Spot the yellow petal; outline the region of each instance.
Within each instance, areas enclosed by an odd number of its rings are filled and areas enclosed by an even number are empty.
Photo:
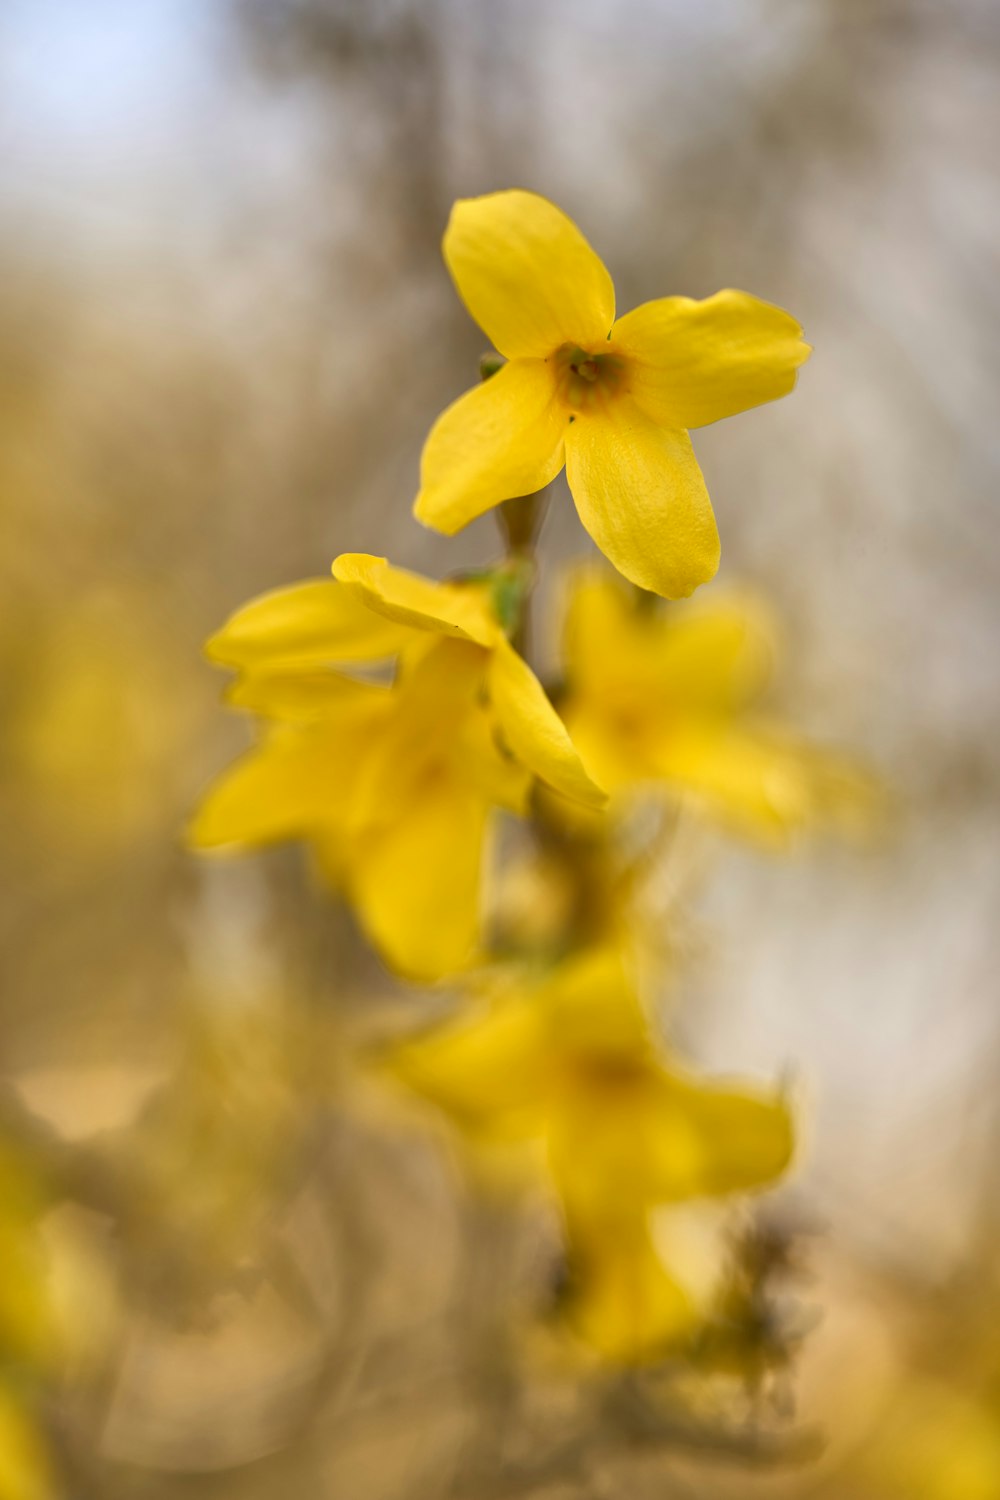
[[[65,1493],[62,1483],[57,1486],[41,1436],[29,1414],[29,1408],[17,1395],[17,1381],[11,1380],[9,1389],[5,1386],[0,1387],[0,1497],[4,1500],[55,1500],[60,1493]]]
[[[471,641],[489,647],[500,633],[499,625],[489,606],[485,592],[478,586],[435,582],[389,564],[386,559],[365,554],[343,554],[333,562],[333,573],[341,584],[369,609],[394,622],[415,628]]]
[[[605,795],[588,776],[563,724],[534,673],[507,641],[501,638],[497,642],[490,661],[488,679],[491,702],[505,738],[514,754],[533,772],[567,797],[597,807],[606,801]]]
[[[205,647],[207,656],[224,665],[246,668],[262,664],[275,665],[281,662],[312,663],[366,661],[395,654],[407,634],[365,608],[356,596],[329,580],[313,580],[264,594],[238,609]]]
[[[611,1235],[601,1229],[590,1233],[585,1225],[571,1226],[569,1249],[570,1287],[564,1312],[579,1336],[607,1360],[630,1365],[660,1356],[672,1344],[691,1332],[697,1318],[689,1296],[663,1264],[647,1224],[642,1219],[635,1224],[617,1225]]]
[[[517,815],[526,815],[534,779],[530,772],[511,754],[498,744],[492,714],[484,707],[477,707],[463,718],[456,731],[456,751],[459,765],[470,783],[478,788],[487,800]]]
[[[498,350],[507,357],[546,356],[566,341],[581,344],[606,340],[614,319],[614,287],[605,267],[573,222],[551,202],[531,192],[510,190],[455,202],[444,239],[442,252],[464,305]]]
[[[772,615],[762,601],[749,595],[714,590],[670,614],[655,613],[650,622],[650,636],[658,653],[663,687],[672,706],[693,713],[732,714],[757,697],[769,683],[774,659],[777,633]]]
[[[576,418],[567,432],[567,478],[581,521],[604,554],[624,576],[641,587],[669,598],[684,597],[715,574],[720,556],[719,539],[708,494],[686,432],[659,427],[627,397],[619,397]]]
[[[563,647],[567,689],[559,707],[570,734],[591,776],[610,792],[656,775],[655,751],[659,748],[663,725],[674,721],[678,705],[666,703],[670,686],[664,681],[663,623],[650,608],[650,595],[641,606],[635,590],[605,569],[588,568],[577,574],[564,624]]]
[[[613,347],[629,360],[629,391],[638,404],[655,420],[676,429],[701,426],[788,394],[794,386],[796,369],[809,357],[810,347],[802,341],[800,325],[786,311],[740,291],[724,290],[702,301],[677,296],[646,303],[617,321],[612,334]]]
[[[599,698],[573,698],[563,706],[563,717],[585,767],[593,779],[613,795],[634,786],[661,779],[656,754],[662,737],[656,734],[654,720],[623,729],[620,721],[606,711],[608,707]],[[572,816],[572,810],[565,802],[562,807]]]
[[[201,801],[188,830],[188,842],[199,849],[230,845],[250,846],[303,835],[320,820],[327,786],[329,757],[325,743],[296,736],[289,738],[274,738],[240,758],[213,783]]]
[[[460,782],[442,776],[423,785],[405,812],[379,829],[357,835],[357,847],[350,860],[350,894],[365,932],[390,966],[409,978],[428,981],[465,969],[476,956],[479,944],[482,878],[489,807],[481,796]]]
[[[221,775],[204,796],[188,829],[187,839],[194,847],[205,848],[228,845],[248,846],[305,835],[343,823],[351,809],[359,771],[377,725],[382,721],[388,695],[373,687],[374,698],[362,710],[342,714],[336,722],[325,722],[308,728],[275,730]]]
[[[680,713],[730,714],[760,693],[770,677],[775,635],[773,620],[761,601],[746,595],[712,589],[688,605],[653,609],[608,572],[582,569],[573,584],[563,632],[563,651],[571,694],[601,700],[593,705],[598,713],[603,704],[663,705],[674,719]]]
[[[661,1131],[657,1156],[663,1192],[662,1200],[707,1195],[715,1196],[758,1189],[775,1181],[788,1167],[794,1150],[794,1130],[788,1102],[780,1095],[742,1088],[729,1088],[673,1076],[664,1089],[664,1120],[670,1111],[678,1122],[684,1120],[693,1147],[697,1142],[698,1160],[693,1149],[689,1161],[681,1163],[681,1154],[674,1152],[666,1130]]]
[[[358,829],[381,827],[406,816],[412,804],[422,795],[421,783],[442,773],[473,787],[480,765],[462,762],[468,721],[476,715],[484,716],[483,690],[488,654],[483,648],[462,639],[431,637],[432,647],[410,662],[392,688],[385,718],[365,751],[353,789],[353,818]]]
[[[638,997],[635,978],[621,948],[611,943],[586,949],[559,964],[534,994],[534,1005],[544,1017],[553,1048],[572,1055],[582,1062],[597,1055],[607,1059],[645,1059],[651,1051],[648,1022]]]
[[[422,523],[450,536],[487,510],[505,500],[542,489],[560,472],[564,461],[564,441],[569,415],[557,398],[552,369],[539,359],[517,359],[455,401],[436,421],[426,441],[421,460],[421,488],[414,505],[414,514]]]
[[[656,760],[657,774],[691,794],[709,814],[732,826],[736,831],[780,848],[808,827],[839,826],[847,833],[865,833],[878,818],[879,793],[875,780],[850,762],[815,748],[792,736],[769,731],[692,725],[679,726],[662,740]]]
[[[603,568],[588,565],[577,569],[571,580],[563,627],[562,648],[565,670],[571,692],[604,694],[625,676],[631,685],[635,679],[641,679],[643,690],[648,690],[659,674],[658,651],[651,651],[640,615],[637,596],[620,578]]]
[[[248,710],[267,718],[293,723],[306,724],[370,702],[374,692],[387,691],[373,684],[319,669],[312,669],[306,664],[249,670],[234,681],[225,693],[225,699],[231,706]]]
[[[538,1010],[527,1002],[508,1002],[493,1006],[401,1048],[391,1061],[392,1069],[406,1084],[452,1117],[463,1128],[494,1137],[537,1135],[542,1130],[539,1103],[544,1087],[544,1046]]]
[[[549,1143],[551,1168],[567,1210],[589,1223],[614,1223],[629,1209],[748,1190],[774,1180],[786,1168],[792,1151],[792,1127],[787,1105],[776,1097],[711,1087],[679,1078],[650,1063],[646,1066],[581,1069],[568,1084],[551,1117]],[[585,1154],[579,1148],[582,1139],[588,1141]]]

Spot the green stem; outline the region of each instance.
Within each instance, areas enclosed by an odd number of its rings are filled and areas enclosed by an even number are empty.
[[[541,490],[502,502],[498,509],[498,519],[506,550],[506,566],[514,573],[519,574],[517,590],[517,615],[510,632],[511,643],[521,655],[525,655],[530,625],[530,596],[537,538],[545,511],[545,491]],[[484,382],[492,378],[505,364],[503,357],[491,352],[480,358],[480,378]]]
[[[510,635],[511,642],[519,654],[526,657],[530,630],[530,602],[534,579],[536,545],[547,498],[545,490],[507,500],[498,507],[498,520],[506,549],[506,566],[514,572],[521,575],[518,593],[519,605],[515,622]]]

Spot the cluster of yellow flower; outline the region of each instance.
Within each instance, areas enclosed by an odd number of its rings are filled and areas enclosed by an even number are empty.
[[[655,1356],[691,1329],[693,1309],[658,1247],[653,1216],[665,1205],[757,1189],[780,1176],[792,1155],[792,1119],[780,1095],[698,1082],[663,1050],[629,949],[597,913],[544,955],[499,953],[483,924],[484,875],[499,814],[530,816],[540,839],[557,828],[572,875],[581,844],[614,821],[625,797],[653,793],[774,844],[819,817],[857,814],[865,784],[851,769],[753,716],[771,664],[771,625],[759,605],[735,595],[665,610],[651,594],[678,600],[714,576],[720,556],[715,520],[687,430],[786,394],[809,351],[790,315],[741,292],[653,301],[616,320],[609,274],[574,224],[548,201],[519,190],[457,203],[444,240],[445,259],[466,306],[504,359],[441,416],[425,444],[417,518],[450,534],[494,505],[525,502],[565,469],[581,522],[624,579],[586,567],[575,576],[565,621],[563,679],[549,694],[516,647],[534,569],[523,538],[495,569],[437,584],[363,554],[338,557],[332,576],[270,593],[240,609],[208,644],[211,658],[238,671],[228,701],[257,717],[258,742],[210,788],[192,824],[191,840],[202,849],[304,838],[388,965],[415,981],[478,975],[461,1016],[396,1050],[394,1072],[475,1136],[539,1141],[561,1211],[570,1279],[565,1305],[576,1330],[605,1357],[626,1362]]]

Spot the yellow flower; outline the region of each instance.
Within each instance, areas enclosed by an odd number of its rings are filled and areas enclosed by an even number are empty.
[[[0,1384],[0,1500],[54,1500],[57,1489],[40,1431],[15,1383]]]
[[[586,776],[562,724],[535,676],[507,641],[491,603],[489,584],[436,584],[364,555],[344,555],[333,564],[337,582],[310,582],[256,599],[233,617],[207,647],[212,658],[242,670],[229,700],[262,716],[262,741],[210,788],[194,820],[190,837],[197,846],[250,845],[288,838],[308,838],[355,909],[365,931],[391,964],[412,977],[433,978],[465,966],[475,955],[480,923],[481,871],[494,807],[523,814],[535,775],[568,796],[599,805],[604,796]],[[331,671],[329,666],[381,661],[392,655],[399,661],[392,686]]]
[[[15,1148],[0,1140],[0,1262],[3,1266],[3,1276],[0,1280],[0,1363],[21,1368],[43,1368],[52,1359],[57,1333],[44,1246],[37,1230],[49,1200],[43,1178]]]
[[[509,191],[456,202],[444,239],[444,259],[471,315],[509,362],[493,377],[460,398],[439,417],[425,445],[415,516],[449,535],[504,499],[540,490],[566,466],[568,482],[582,523],[606,556],[630,581],[668,598],[686,596],[717,572],[720,550],[713,511],[687,431],[785,395],[809,351],[792,316],[738,290],[724,290],[700,302],[677,296],[647,303],[616,320],[614,287],[607,270],[574,224],[556,206],[531,192]]]
[[[541,1143],[562,1210],[574,1280],[572,1303],[578,1325],[598,1348],[615,1357],[638,1357],[688,1320],[685,1296],[661,1264],[650,1235],[650,1215],[660,1206],[748,1191],[769,1183],[784,1171],[792,1152],[792,1125],[785,1100],[748,1089],[703,1084],[660,1055],[620,953],[598,948],[564,964],[539,984],[502,989],[482,1010],[400,1048],[391,1062],[394,1073],[481,1141]]]
[[[654,1238],[648,1215],[637,1213],[617,1224],[613,1235],[603,1231],[604,1225],[592,1232],[584,1222],[570,1230],[567,1265],[567,1281],[560,1310],[570,1328],[602,1358],[616,1363],[633,1364],[661,1356],[672,1344],[690,1334],[699,1321],[696,1305],[679,1279],[669,1269]]]
[[[62,1194],[58,1171],[53,1175],[51,1161],[35,1160],[16,1141],[0,1140],[0,1322],[0,1408],[4,1400],[3,1371],[22,1394],[72,1367],[76,1372],[101,1340],[111,1305],[106,1265],[76,1221],[50,1212]],[[3,1469],[4,1425],[10,1414],[0,1409],[0,1464]],[[0,1500],[8,1495],[0,1480]]]
[[[639,786],[660,786],[742,832],[778,845],[804,826],[823,821],[864,824],[875,803],[874,783],[855,767],[754,716],[751,708],[768,682],[774,651],[774,632],[768,615],[759,602],[730,593],[666,610],[638,596],[610,575],[585,569],[573,586],[564,632],[566,688],[560,711],[589,772],[611,792]]]
[[[125,590],[76,598],[72,612],[44,608],[28,623],[9,611],[11,637],[0,641],[0,657],[5,685],[2,732],[10,787],[23,839],[31,833],[59,851],[60,867],[99,861],[105,854],[118,859],[124,846],[136,848],[155,831],[157,839],[176,815],[179,767],[186,763],[197,706],[188,665],[178,663],[177,642],[152,620],[148,597]]]

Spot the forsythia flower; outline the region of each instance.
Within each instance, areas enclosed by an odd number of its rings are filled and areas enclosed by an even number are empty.
[[[509,191],[456,202],[444,239],[443,253],[459,293],[472,316],[509,362],[490,379],[464,395],[440,416],[425,445],[415,516],[449,535],[504,499],[540,490],[566,466],[568,482],[582,523],[611,562],[634,583],[668,598],[685,596],[715,574],[721,552],[713,511],[687,431],[785,395],[793,388],[796,369],[810,353],[792,316],[741,291],[724,290],[700,302],[678,296],[649,302],[616,320],[614,287],[605,267],[574,224],[553,204],[531,192]]]
[[[42,1180],[16,1150],[0,1141],[0,1262],[4,1266],[0,1285],[0,1360],[5,1365],[43,1367],[51,1358],[57,1335],[45,1253],[37,1227],[48,1202]]]
[[[16,1385],[13,1381],[9,1387],[0,1383],[0,1500],[54,1500],[58,1493],[39,1431]]]
[[[669,1346],[693,1331],[699,1314],[687,1290],[669,1266],[654,1236],[648,1213],[621,1215],[614,1225],[578,1223],[568,1229],[567,1281],[560,1308],[575,1333],[601,1357],[618,1363],[633,1364],[661,1356]]]
[[[249,845],[287,838],[307,837],[355,908],[366,933],[394,966],[414,977],[433,978],[465,966],[476,954],[484,844],[495,806],[523,814],[535,775],[571,798],[599,805],[604,796],[590,781],[540,683],[505,637],[488,582],[436,584],[364,555],[344,555],[333,564],[337,582],[311,582],[263,596],[237,613],[207,647],[213,658],[242,670],[229,701],[258,713],[266,723],[260,743],[209,789],[190,831],[196,846]],[[390,658],[399,660],[393,685],[345,676],[329,668]]]
[[[393,1072],[476,1136],[485,1140],[542,1142],[564,1219],[572,1278],[570,1312],[580,1332],[605,1355],[625,1360],[649,1355],[691,1320],[686,1298],[658,1257],[651,1233],[651,1214],[662,1205],[756,1189],[781,1175],[793,1151],[791,1119],[784,1100],[743,1089],[707,1085],[685,1075],[660,1054],[619,952],[599,948],[567,962],[538,984],[504,989],[481,1011],[400,1048],[392,1062]]]
[[[4,1268],[0,1290],[0,1500],[47,1500],[56,1493],[42,1439],[27,1399],[36,1376],[52,1367],[62,1351],[62,1333],[51,1282],[51,1269],[39,1230],[39,1221],[50,1201],[43,1177],[5,1141],[0,1141],[0,1262]]]
[[[873,782],[854,766],[752,716],[752,705],[768,682],[773,654],[773,630],[760,603],[730,593],[666,610],[634,593],[612,576],[586,568],[577,578],[571,593],[564,633],[565,694],[559,707],[587,769],[610,791],[657,785],[693,802],[704,811],[764,841],[781,844],[804,825],[827,820],[863,823],[873,807]]]

